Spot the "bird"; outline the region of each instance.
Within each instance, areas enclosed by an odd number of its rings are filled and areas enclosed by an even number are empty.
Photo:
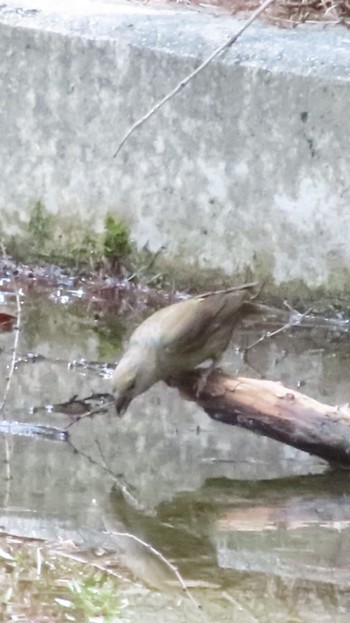
[[[126,349],[114,371],[111,382],[117,413],[123,415],[134,398],[149,389],[153,384],[181,372],[192,370],[204,362],[211,360],[210,370],[216,366],[230,342],[236,324],[245,314],[257,311],[253,302],[254,298],[249,293],[257,287],[257,282],[206,293],[177,302],[155,312],[140,324],[131,335]]]

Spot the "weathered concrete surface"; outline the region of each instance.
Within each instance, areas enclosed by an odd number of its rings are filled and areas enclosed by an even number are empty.
[[[171,6],[161,8],[148,5],[118,4],[104,0],[53,3],[48,0],[10,0],[0,8],[0,195],[1,225],[6,234],[16,231],[29,217],[30,206],[39,198],[52,213],[59,213],[63,228],[91,227],[100,231],[107,211],[126,216],[139,247],[147,243],[153,251],[165,244],[168,257],[205,268],[219,268],[229,275],[242,275],[248,267],[259,275],[271,275],[276,283],[300,280],[312,287],[321,286],[350,290],[350,155],[350,36],[343,27],[304,26],[288,32],[255,23],[226,54],[217,60],[133,136],[115,161],[112,156],[126,129],[231,34],[240,22],[229,16],[218,17]]]

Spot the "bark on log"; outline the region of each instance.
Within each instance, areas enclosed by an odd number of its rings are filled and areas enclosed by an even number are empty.
[[[342,466],[350,466],[350,410],[348,406],[341,407],[324,404],[301,393],[285,387],[279,382],[250,378],[229,376],[219,369],[214,370],[209,376],[203,388],[198,393],[198,385],[203,377],[203,369],[197,369],[173,377],[169,382],[172,386],[176,386],[185,397],[196,402],[213,419],[227,424],[239,426],[264,435]]]

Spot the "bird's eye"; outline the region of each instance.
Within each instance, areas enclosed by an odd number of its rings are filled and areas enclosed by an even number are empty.
[[[134,379],[128,386],[127,390],[130,391],[132,391],[134,388],[135,390],[136,382]]]

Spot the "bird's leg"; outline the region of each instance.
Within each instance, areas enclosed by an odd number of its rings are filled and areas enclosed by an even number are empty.
[[[202,374],[197,383],[196,393],[196,397],[199,398],[200,395],[203,391],[211,374],[213,371],[217,366],[218,360],[215,358],[213,358],[208,368],[204,370]]]

